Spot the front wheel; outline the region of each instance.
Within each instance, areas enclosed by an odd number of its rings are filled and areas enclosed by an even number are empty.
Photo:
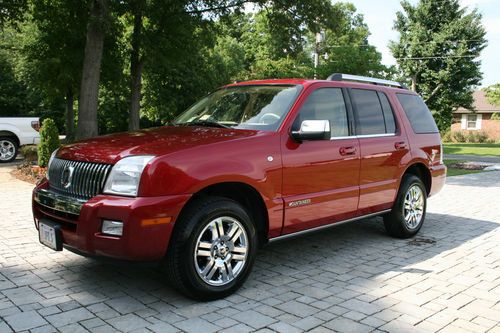
[[[17,157],[18,151],[18,147],[17,143],[13,138],[9,137],[0,137],[0,163],[5,163],[12,162]]]
[[[178,220],[178,224],[170,242],[169,250],[167,256],[167,270],[171,283],[181,291],[191,297],[203,300],[211,300],[227,296],[239,288],[249,275],[254,260],[257,247],[256,229],[245,209],[235,201],[224,198],[211,197],[194,203],[187,207],[187,213]]]
[[[400,238],[408,238],[416,235],[424,223],[426,211],[427,196],[425,187],[422,181],[416,175],[404,175],[396,201],[390,213],[384,216],[384,224],[387,232],[392,236]]]

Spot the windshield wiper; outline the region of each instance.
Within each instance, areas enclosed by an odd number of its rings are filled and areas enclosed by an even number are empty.
[[[210,127],[227,128],[231,128],[231,127],[217,122],[211,121],[191,121],[193,122],[184,123],[184,125],[189,126],[203,126]]]

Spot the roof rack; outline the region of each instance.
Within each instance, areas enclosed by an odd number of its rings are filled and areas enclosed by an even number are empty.
[[[327,78],[327,80],[334,81],[353,81],[365,83],[369,83],[377,85],[383,85],[395,87],[405,89],[407,89],[406,86],[398,82],[394,81],[374,78],[370,77],[353,75],[347,74],[338,73],[334,73]]]

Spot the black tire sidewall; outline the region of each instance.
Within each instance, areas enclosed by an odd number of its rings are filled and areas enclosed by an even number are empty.
[[[238,289],[248,276],[253,265],[255,259],[257,247],[257,240],[256,229],[249,216],[241,205],[231,200],[226,200],[222,199],[207,206],[193,215],[190,219],[183,222],[187,223],[183,233],[183,254],[181,255],[182,261],[183,278],[186,279],[187,287],[196,298],[209,300],[223,297]],[[208,223],[221,216],[229,216],[239,221],[246,230],[248,241],[248,246],[247,259],[244,268],[233,281],[223,286],[212,286],[206,283],[197,273],[194,258],[194,251],[196,251],[196,243],[201,232],[205,228]]]
[[[19,147],[16,141],[10,137],[0,137],[0,141],[8,141],[12,143],[15,149],[13,157],[8,160],[0,160],[0,163],[9,163],[15,160],[19,152]]]
[[[398,199],[396,207],[397,209],[393,212],[397,215],[393,217],[395,217],[403,230],[404,236],[410,237],[418,233],[422,226],[424,222],[426,214],[427,202],[427,193],[424,185],[420,179],[416,175],[404,176],[403,182],[398,195]],[[404,214],[404,203],[406,195],[409,189],[415,185],[419,186],[424,196],[424,201],[423,214],[421,219],[417,228],[413,229],[409,229],[406,224]]]

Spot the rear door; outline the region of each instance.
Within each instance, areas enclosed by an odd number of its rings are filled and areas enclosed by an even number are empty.
[[[298,130],[302,121],[307,120],[329,120],[332,133],[331,137],[323,140],[305,141],[298,143],[292,140],[288,135],[284,137],[282,150],[283,170],[283,195],[285,203],[284,226],[283,234],[290,233],[350,218],[355,216],[358,202],[359,190],[358,184],[360,164],[359,146],[358,139],[353,136],[350,124],[352,118],[346,90],[319,84],[316,89],[310,91],[294,120],[292,130]]]
[[[359,215],[365,215],[391,208],[398,189],[400,170],[403,160],[409,157],[409,144],[405,133],[401,128],[386,94],[382,91],[363,89],[349,89],[356,121],[356,133],[360,143],[360,154],[361,162],[359,186],[360,184]]]

